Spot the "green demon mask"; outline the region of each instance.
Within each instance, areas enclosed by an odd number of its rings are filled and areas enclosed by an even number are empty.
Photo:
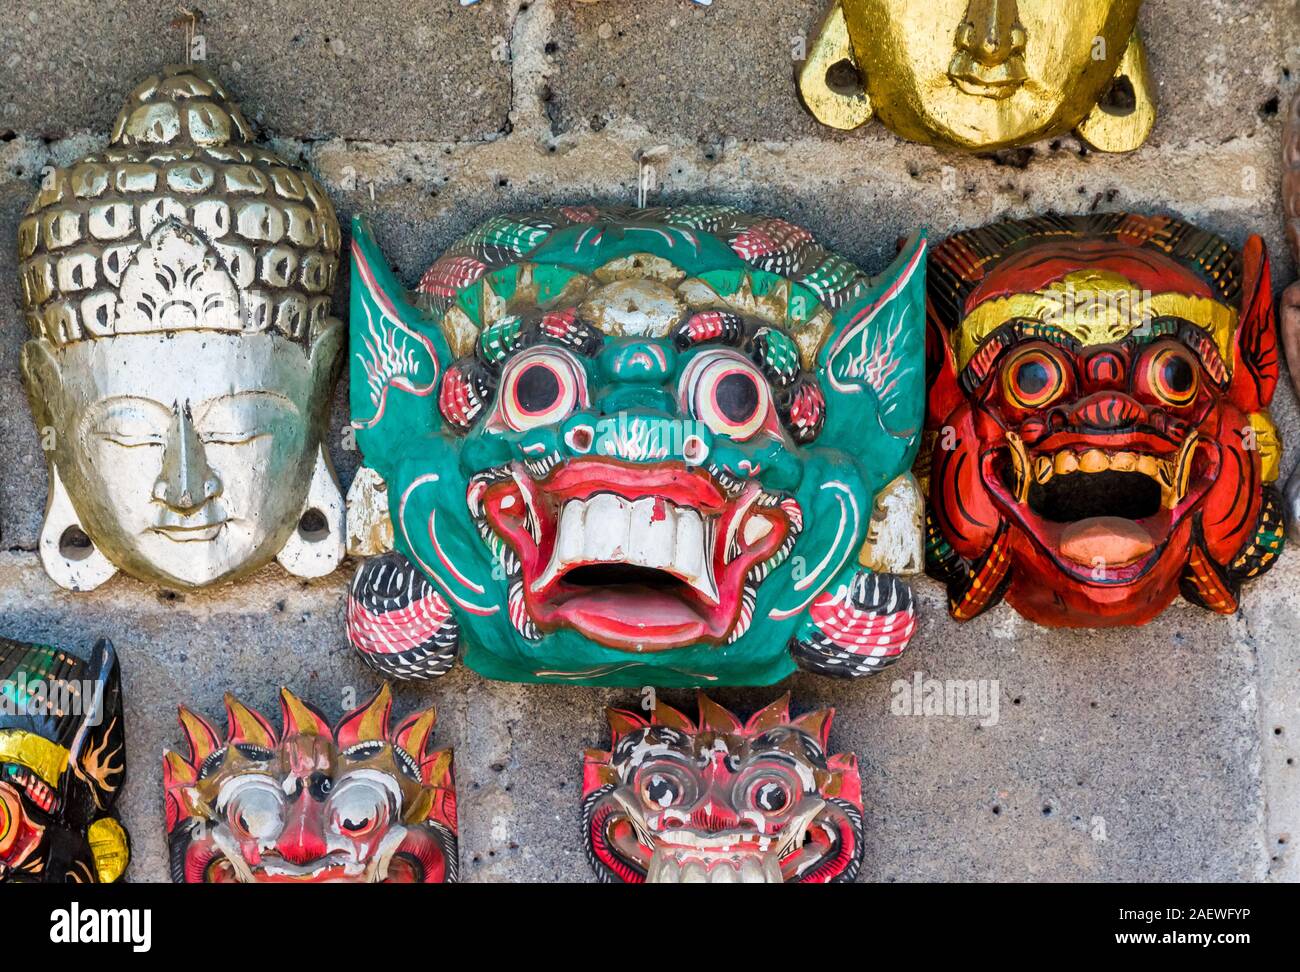
[[[394,677],[425,678],[446,672],[460,649],[472,669],[495,679],[617,685],[770,684],[800,667],[839,676],[867,675],[896,659],[915,630],[912,596],[898,576],[921,568],[920,502],[909,472],[923,420],[924,239],[910,240],[889,270],[875,280],[821,247],[802,228],[719,205],[647,210],[609,210],[581,207],[490,220],[437,261],[410,295],[395,281],[363,221],[355,223],[352,250],[351,369],[353,426],[366,461],[349,497],[352,551],[373,556],[356,575],[349,603],[349,637],[371,664]]]

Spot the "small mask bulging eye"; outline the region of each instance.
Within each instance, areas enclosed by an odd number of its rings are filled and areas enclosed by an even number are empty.
[[[1198,366],[1188,351],[1177,345],[1165,345],[1155,350],[1151,355],[1147,373],[1149,385],[1156,396],[1167,404],[1178,406],[1188,405],[1195,399],[1199,389]]]
[[[665,808],[675,804],[680,796],[680,788],[676,782],[669,777],[659,774],[652,774],[645,784],[644,793],[647,805]]]
[[[1002,385],[1005,398],[1014,406],[1025,409],[1040,409],[1059,398],[1065,389],[1066,379],[1065,368],[1055,354],[1045,348],[1032,347],[1014,354],[1002,368]]]
[[[683,377],[683,397],[685,406],[714,432],[741,441],[749,439],[768,424],[772,411],[771,396],[766,379],[747,361],[738,355],[718,352],[702,354],[692,361]]]
[[[682,771],[676,767],[660,762],[642,768],[638,775],[636,787],[640,797],[646,807],[652,811],[662,811],[682,804],[686,800],[689,783],[684,779]]]
[[[331,797],[329,805],[329,819],[331,828],[339,835],[354,839],[361,839],[375,833],[388,822],[388,799],[386,793],[370,783],[358,781],[344,783]]]
[[[775,779],[765,779],[755,784],[751,790],[751,802],[755,808],[765,813],[779,813],[787,808],[791,801],[791,794],[787,784],[783,781]]]
[[[508,364],[502,378],[499,396],[501,419],[508,428],[520,432],[561,421],[580,405],[586,405],[585,373],[579,363],[567,352],[557,348],[539,348],[521,354]]]
[[[278,836],[283,825],[282,809],[283,800],[279,790],[265,778],[255,778],[238,784],[226,803],[225,816],[230,827],[242,840],[269,841]]]

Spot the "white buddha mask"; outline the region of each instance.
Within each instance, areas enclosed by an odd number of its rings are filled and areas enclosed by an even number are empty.
[[[198,588],[245,575],[276,559],[298,576],[316,577],[332,571],[343,555],[343,501],[322,442],[342,339],[342,325],[328,314],[340,235],[331,205],[314,179],[246,141],[247,125],[210,75],[198,68],[172,68],[139,86],[118,120],[111,148],[50,176],[19,229],[24,306],[34,336],[24,349],[23,368],[34,413],[48,451],[50,495],[40,546],[44,566],[59,585],[80,591],[98,586],[119,570],[169,587]]]

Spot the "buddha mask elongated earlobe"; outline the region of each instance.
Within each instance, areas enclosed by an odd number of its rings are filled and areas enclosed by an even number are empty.
[[[313,578],[327,575],[337,567],[344,555],[345,517],[343,496],[332,468],[321,445],[318,452],[312,479],[302,513],[296,528],[277,556],[278,562],[290,573],[300,577]]]
[[[72,591],[90,591],[102,585],[117,573],[117,569],[91,541],[84,531],[56,466],[52,463],[49,467],[50,477],[49,499],[39,542],[40,557],[47,573],[59,586]]]

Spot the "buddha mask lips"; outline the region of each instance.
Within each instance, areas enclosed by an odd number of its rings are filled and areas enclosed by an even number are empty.
[[[1083,582],[1115,586],[1138,578],[1164,553],[1171,535],[1200,502],[1219,471],[1215,451],[1192,430],[1181,443],[1144,433],[1051,435],[1034,449],[1013,433],[1006,445],[986,452],[982,473],[985,486],[1003,511],[1019,525],[1064,572]]]
[[[781,498],[758,485],[728,478],[725,485],[711,473],[676,462],[643,466],[577,459],[536,480],[521,463],[512,465],[507,480],[500,469],[477,479],[470,486],[470,511],[511,547],[521,574],[523,596],[530,618],[543,630],[570,626],[602,644],[631,651],[659,651],[703,641],[724,642],[738,621],[746,582],[760,583],[759,568],[788,553],[798,530]]]

